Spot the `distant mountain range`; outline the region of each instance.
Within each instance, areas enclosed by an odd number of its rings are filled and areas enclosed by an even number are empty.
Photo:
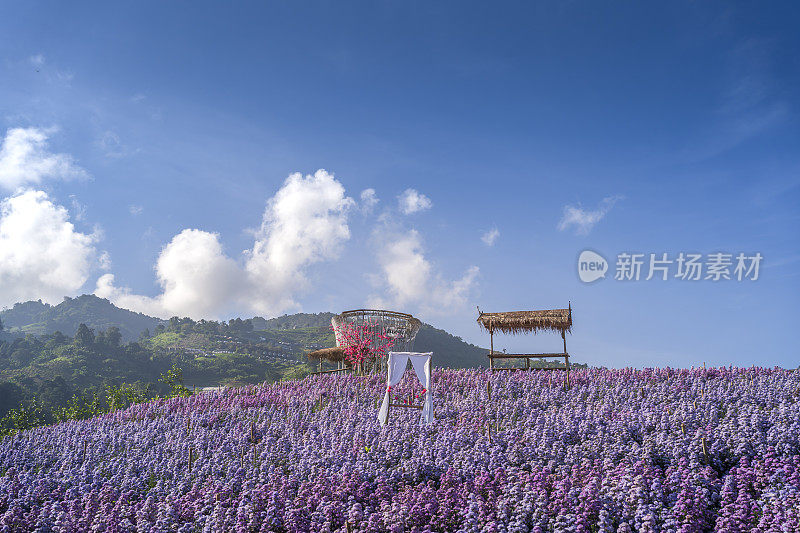
[[[47,335],[59,331],[68,336],[74,335],[81,323],[98,332],[113,326],[119,328],[124,343],[137,340],[146,329],[151,335],[159,325],[165,325],[167,321],[117,307],[109,301],[93,295],[84,295],[74,298],[66,298],[59,305],[51,305],[37,301],[28,301],[0,311],[0,315],[6,334],[20,334]],[[299,341],[304,350],[317,349],[321,339],[332,339],[329,330],[333,313],[299,313],[268,319],[252,317],[253,333],[263,330],[272,341],[296,345]],[[482,366],[486,364],[486,349],[465,342],[460,338],[425,323],[417,335],[414,349],[423,352],[434,351],[434,365],[457,368]],[[302,330],[303,335],[298,335],[298,330]]]

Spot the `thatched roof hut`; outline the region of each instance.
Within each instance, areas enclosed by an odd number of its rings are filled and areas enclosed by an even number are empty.
[[[526,332],[536,332],[549,330],[561,332],[571,332],[572,320],[571,307],[564,309],[542,310],[487,313],[481,312],[477,320],[481,327],[491,333],[495,331],[508,334],[514,334]]]
[[[307,356],[309,359],[324,360],[331,362],[337,363],[345,360],[343,348],[339,347],[335,347],[331,348],[326,348],[313,351],[308,353]]]

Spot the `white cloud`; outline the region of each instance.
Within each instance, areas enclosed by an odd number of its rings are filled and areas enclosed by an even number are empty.
[[[293,298],[295,292],[306,290],[308,282],[303,269],[314,263],[337,258],[344,242],[351,238],[347,220],[348,212],[355,204],[353,199],[346,196],[344,187],[329,173],[321,169],[314,174],[303,177],[300,173],[291,174],[276,195],[269,200],[252,250],[247,252],[246,270],[254,285],[255,296],[252,307],[256,312],[272,314],[298,306]]]
[[[29,60],[33,66],[39,67],[42,66],[45,62],[45,57],[41,54],[36,54],[38,55],[30,56]]]
[[[175,316],[187,316],[195,318],[217,316],[229,310],[239,300],[244,281],[236,262],[225,256],[219,241],[219,235],[195,229],[186,229],[177,235],[162,250],[156,264],[157,279],[162,288],[162,293],[155,297],[136,295],[126,288],[114,287],[114,274],[104,274],[98,281],[95,293],[99,296],[108,299],[122,307],[162,317]]]
[[[499,230],[495,227],[488,231],[482,235],[481,240],[488,246],[493,246],[500,234]]]
[[[252,249],[243,253],[243,266],[225,255],[217,234],[194,229],[183,230],[161,251],[155,270],[163,292],[155,297],[141,296],[114,285],[114,275],[106,274],[98,280],[96,293],[123,307],[162,317],[177,315],[195,318],[218,318],[232,311],[257,313],[271,316],[298,306],[294,296],[308,289],[309,282],[304,271],[312,264],[338,257],[342,245],[350,236],[347,220],[348,211],[356,203],[345,195],[344,187],[328,172],[320,170],[313,175],[291,174],[282,187],[268,202]]]
[[[40,184],[44,178],[57,179],[86,178],[88,173],[76,165],[74,160],[69,154],[55,154],[47,151],[47,139],[53,130],[33,128],[13,128],[7,130],[0,152],[0,187],[13,191],[22,186]]]
[[[361,209],[364,214],[371,214],[379,202],[379,200],[377,197],[375,189],[369,188],[362,191],[360,195],[361,203]]]
[[[67,209],[52,202],[45,192],[29,190],[18,193],[0,202],[0,303],[7,305],[31,299],[39,299],[51,303],[59,303],[65,295],[75,293],[83,286],[94,266],[96,253],[94,245],[98,238],[96,234],[84,234],[76,231],[69,218]]]
[[[594,226],[608,214],[618,200],[624,199],[622,196],[611,196],[603,199],[596,210],[585,210],[579,205],[566,205],[563,210],[563,214],[558,226],[559,231],[563,231],[571,227],[575,227],[575,234],[580,235],[588,235]]]
[[[432,202],[428,197],[412,188],[408,188],[398,197],[399,207],[404,214],[410,214],[426,210],[432,208]]]
[[[143,206],[139,205],[133,205],[133,204],[129,206],[129,210],[130,214],[135,216],[140,215],[143,211]]]
[[[110,255],[108,251],[103,251],[100,256],[98,260],[99,265],[102,270],[107,271],[111,269],[112,263]]]
[[[80,202],[75,195],[69,195],[74,215],[75,221],[84,221],[86,218],[87,209],[85,205]]]
[[[453,281],[445,281],[440,274],[436,273],[430,261],[425,257],[421,237],[415,229],[402,233],[383,227],[376,230],[374,237],[378,244],[378,258],[382,275],[377,282],[385,289],[386,296],[374,295],[369,298],[369,306],[382,307],[415,308],[431,314],[447,314],[457,311],[466,304],[468,296],[475,286],[479,268],[471,265],[461,278]]]

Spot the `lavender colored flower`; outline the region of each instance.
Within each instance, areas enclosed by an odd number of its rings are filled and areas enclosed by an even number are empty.
[[[565,390],[563,376],[521,372],[505,374],[471,370],[435,371],[435,423],[420,426],[417,411],[395,409],[386,428],[377,424],[375,402],[385,391],[384,377],[324,376],[140,404],[98,418],[33,429],[0,441],[0,531],[346,531],[494,531],[498,532],[603,531],[699,532],[704,531],[800,531],[800,373],[777,368],[579,370],[571,375],[572,388]],[[392,388],[399,398],[420,392],[411,375]],[[491,382],[492,400],[486,397],[486,383]]]

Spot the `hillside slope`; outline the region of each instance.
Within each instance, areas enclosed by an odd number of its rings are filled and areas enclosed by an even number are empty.
[[[157,326],[167,324],[163,320],[117,307],[107,300],[93,295],[83,295],[75,298],[66,298],[62,303],[55,306],[36,301],[15,304],[12,308],[0,311],[0,317],[7,331],[40,335],[50,334],[59,331],[71,337],[82,322],[98,333],[114,325],[119,328],[125,343],[138,340],[141,332],[147,329],[153,335]],[[299,313],[268,319],[257,317],[249,319],[253,327],[248,331],[226,331],[231,346],[239,344],[254,345],[267,344],[299,357],[305,352],[319,348],[333,346],[334,340],[330,330],[332,312],[315,313]],[[465,342],[460,338],[428,324],[424,324],[417,337],[414,349],[423,352],[434,351],[434,366],[464,368],[481,366],[485,364],[485,349]],[[210,352],[217,348],[203,336],[178,334],[160,337],[156,342],[163,348],[184,349]]]
[[[124,342],[129,342],[138,339],[142,331],[148,329],[152,332],[163,320],[117,307],[107,300],[93,295],[83,295],[75,298],[66,297],[62,303],[54,306],[37,301],[18,303],[11,308],[0,311],[0,317],[6,329],[11,332],[17,331],[28,334],[41,335],[51,334],[59,331],[68,336],[74,335],[81,322],[98,332],[113,326],[119,327]]]
[[[464,371],[440,370],[433,374],[433,424],[421,427],[417,410],[392,408],[386,427],[377,422],[377,403],[385,391],[385,376],[326,376],[138,404],[103,416],[23,432],[0,440],[0,521],[5,531],[112,531],[199,531],[373,531],[679,531],[800,531],[799,403],[800,373],[778,369],[722,367],[714,369],[583,370],[572,373],[573,387],[566,388],[564,373]],[[398,399],[422,392],[411,372],[393,388]],[[490,383],[493,394],[489,403],[485,391]]]

